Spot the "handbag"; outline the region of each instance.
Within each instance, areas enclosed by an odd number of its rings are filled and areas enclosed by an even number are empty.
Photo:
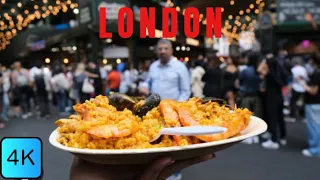
[[[84,82],[82,86],[82,92],[88,94],[93,93],[95,90],[94,86],[90,83],[88,78],[85,78]]]

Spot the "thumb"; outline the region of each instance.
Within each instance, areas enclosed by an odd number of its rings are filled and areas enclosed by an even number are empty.
[[[140,180],[152,180],[157,179],[158,176],[163,169],[173,163],[175,162],[170,158],[163,158],[155,161],[143,172],[141,177]]]

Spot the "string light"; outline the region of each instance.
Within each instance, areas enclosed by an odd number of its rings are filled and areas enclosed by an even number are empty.
[[[240,16],[236,16],[236,20],[240,20],[241,17]]]
[[[45,4],[49,2],[47,0],[43,0],[44,5]]]
[[[42,10],[45,11],[46,11],[47,8],[44,6],[42,6]]]
[[[230,5],[234,5],[236,3],[234,2],[236,1],[232,0],[230,1]]]
[[[28,12],[30,11],[26,10],[23,12],[27,15],[30,13]]]
[[[5,0],[1,0],[1,3],[4,4],[7,2]]]
[[[38,10],[37,9],[39,8],[38,5],[34,5],[34,9]]]
[[[46,58],[45,61],[48,65],[49,64],[51,60],[48,58]]]
[[[243,15],[244,13],[243,9],[242,11],[241,9],[239,12],[240,15]]]
[[[246,9],[246,13],[248,13],[248,14],[252,11],[249,9],[250,8]]]
[[[253,9],[254,8],[254,4],[250,4],[249,8],[250,6],[250,9]]]
[[[177,6],[176,9],[179,13],[180,12],[180,8],[181,7]]]
[[[228,17],[229,20],[233,19],[233,17],[234,16],[230,15]]]
[[[221,12],[224,12],[224,8],[223,9],[222,7]]]
[[[260,10],[259,12],[259,9],[256,9],[255,12],[257,14],[259,14]]]
[[[18,5],[17,6],[20,8],[22,7],[22,3],[20,2],[16,4]]]

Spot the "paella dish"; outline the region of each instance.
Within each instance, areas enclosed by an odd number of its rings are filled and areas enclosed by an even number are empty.
[[[74,106],[75,114],[66,119],[58,119],[56,123],[60,135],[57,141],[65,146],[77,148],[96,149],[134,149],[155,148],[177,146],[182,146],[195,144],[222,140],[237,136],[248,127],[252,113],[247,109],[236,108],[231,111],[221,100],[213,98],[192,98],[187,101],[181,102],[164,99],[160,99],[160,95],[152,94],[147,99],[130,97],[119,93],[114,93],[108,97],[104,96],[98,96],[89,100],[82,104],[78,104]],[[173,127],[183,127],[185,126],[218,126],[227,128],[227,132],[218,134],[195,136],[186,136],[164,135],[155,142],[149,143],[159,133],[162,128]]]

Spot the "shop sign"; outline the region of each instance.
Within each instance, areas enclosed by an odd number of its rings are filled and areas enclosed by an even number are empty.
[[[81,24],[90,23],[88,22],[92,21],[91,16],[90,7],[86,6],[88,7],[84,7],[80,9],[80,22]]]
[[[126,5],[124,4],[117,3],[113,2],[115,3],[111,3],[105,2],[104,1],[102,2],[98,5],[98,11],[101,8],[106,8],[106,16],[107,20],[117,20],[118,18],[118,13],[121,8],[126,7]]]
[[[320,1],[318,0],[278,0],[277,3],[278,3],[277,7],[278,15],[278,21],[281,25],[281,23],[296,22],[310,21],[311,17],[315,22],[319,23],[320,21]]]

